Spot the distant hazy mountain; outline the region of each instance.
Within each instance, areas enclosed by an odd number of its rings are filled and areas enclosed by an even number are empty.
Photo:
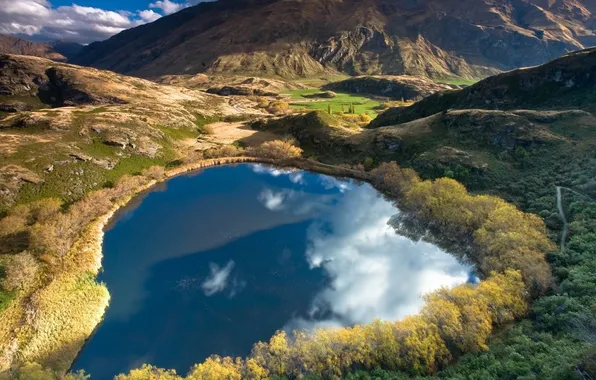
[[[203,3],[145,25],[124,31],[105,41],[94,43],[84,48],[72,62],[147,77],[169,74],[226,73],[291,76],[306,76],[336,70],[351,74],[404,74],[443,77],[451,76],[478,77],[518,67],[540,64],[568,52],[596,44],[596,0],[222,0]]]
[[[64,56],[69,60],[79,54],[84,47],[84,45],[78,43],[62,41],[55,41],[50,43],[51,47],[58,53]]]
[[[14,54],[35,56],[50,59],[56,61],[66,61],[67,57],[56,50],[50,44],[44,43],[40,43],[4,35],[0,35],[0,53],[9,54]]]

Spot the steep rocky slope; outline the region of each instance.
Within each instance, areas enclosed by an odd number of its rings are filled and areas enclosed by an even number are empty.
[[[89,45],[74,59],[75,63],[147,77],[169,74],[224,73],[274,75],[289,77],[314,75],[336,70],[351,74],[405,74],[435,77],[459,76],[469,78],[486,76],[502,70],[539,64],[572,50],[580,49],[596,42],[594,30],[596,6],[595,0],[457,0],[413,0],[397,2],[393,0],[221,0],[200,4],[146,25],[122,32],[106,41]]]
[[[27,40],[4,35],[0,35],[0,54],[11,54],[30,55],[50,59],[56,61],[66,61],[67,57],[58,51],[50,44],[32,42]]]

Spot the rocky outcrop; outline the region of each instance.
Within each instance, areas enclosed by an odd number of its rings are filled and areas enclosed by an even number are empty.
[[[455,76],[470,78],[483,77],[522,66],[538,65],[569,51],[580,49],[595,43],[594,29],[596,5],[593,1],[562,0],[556,1],[534,0],[418,0],[406,1],[384,0],[221,0],[216,2],[204,2],[146,25],[125,31],[105,41],[89,45],[74,59],[75,63],[146,77],[154,77],[169,74],[242,74],[290,77],[319,75],[339,71],[353,75],[404,74],[441,78]]]
[[[92,78],[93,72],[89,76],[79,75],[84,71],[78,70],[71,66],[58,64],[53,65],[47,61],[40,59],[9,55],[0,55],[0,96],[3,96],[2,103],[5,112],[16,112],[38,108],[45,106],[56,107],[96,104],[120,104],[125,102],[116,96],[94,88],[90,84],[94,81],[98,81],[98,78]]]

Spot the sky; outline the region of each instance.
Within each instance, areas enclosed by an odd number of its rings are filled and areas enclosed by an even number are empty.
[[[86,44],[96,41],[104,40],[126,29],[141,25],[158,19],[205,0],[56,0],[0,0],[0,34],[11,35],[38,41],[50,41],[61,40]]]

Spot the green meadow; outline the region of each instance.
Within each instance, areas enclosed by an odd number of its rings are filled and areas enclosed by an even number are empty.
[[[349,112],[350,106],[354,106],[355,114],[367,114],[372,118],[378,117],[377,110],[381,103],[378,101],[362,96],[353,95],[345,93],[336,93],[336,97],[331,99],[315,98],[309,98],[309,96],[323,91],[319,89],[301,89],[287,92],[283,94],[290,97],[288,101],[291,108],[298,110],[319,110],[328,111],[330,105],[332,113],[337,114]]]

